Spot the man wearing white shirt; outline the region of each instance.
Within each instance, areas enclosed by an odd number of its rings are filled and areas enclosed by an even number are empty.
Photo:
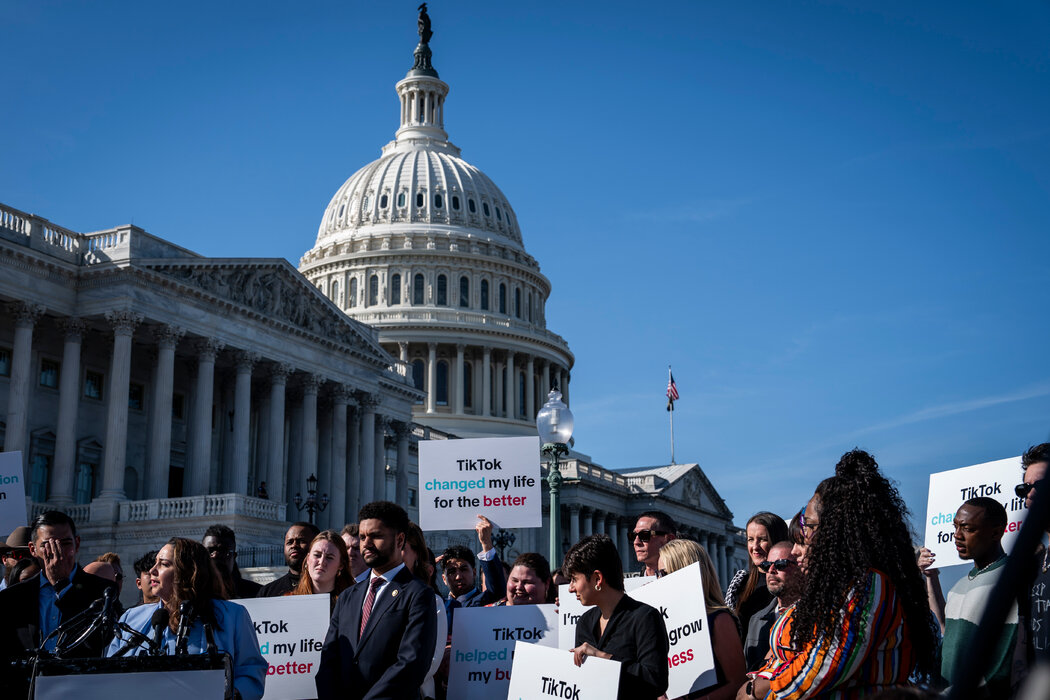
[[[409,522],[407,513],[394,503],[379,501],[365,505],[359,512],[359,533],[362,556],[369,569],[368,577],[339,595],[322,650],[319,668],[315,678],[319,700],[341,698],[366,700],[415,697],[429,670],[434,652],[436,632],[436,616],[433,592],[426,584],[413,577],[401,559]]]

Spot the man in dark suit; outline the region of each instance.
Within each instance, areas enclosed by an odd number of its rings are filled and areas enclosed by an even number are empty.
[[[359,512],[359,538],[364,561],[371,569],[367,579],[354,585],[339,596],[322,650],[320,663],[315,679],[319,700],[339,699],[354,700],[399,700],[416,697],[430,667],[434,653],[436,630],[435,598],[432,589],[412,575],[402,562],[402,552],[409,523],[407,513],[394,503],[380,501],[367,504]]]
[[[31,525],[30,553],[43,562],[43,572],[37,576],[0,591],[0,658],[11,659],[26,656],[44,644],[45,649],[53,653],[61,635],[48,638],[59,626],[85,610],[95,601],[103,597],[107,588],[115,588],[113,582],[84,572],[76,563],[80,542],[74,523],[67,514],[57,511],[47,511],[38,516]],[[109,640],[103,639],[100,630],[66,656],[100,657]],[[10,689],[14,698],[18,690]]]
[[[755,671],[762,667],[770,647],[770,630],[780,616],[801,597],[805,577],[797,563],[797,557],[792,553],[793,543],[789,541],[783,541],[773,545],[767,555],[767,561],[760,565],[765,571],[767,589],[775,596],[766,607],[752,615],[748,623],[744,648],[746,665],[749,671]]]

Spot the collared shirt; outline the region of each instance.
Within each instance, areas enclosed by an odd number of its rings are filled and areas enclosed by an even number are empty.
[[[72,579],[76,574],[79,567],[75,567],[69,578],[62,589],[57,592],[43,571],[39,575],[40,586],[39,605],[39,631],[41,640],[45,639],[56,630],[61,622],[61,612],[57,605],[59,599],[70,590]],[[57,637],[53,637],[44,645],[49,652],[54,652],[57,644]]]
[[[373,578],[380,578],[386,582],[379,585],[376,591],[375,598],[373,602],[373,610],[375,605],[379,600],[385,590],[389,587],[390,583],[404,566],[404,562],[380,575],[375,574],[374,570],[369,569],[369,586]],[[366,594],[365,599],[368,599]]]

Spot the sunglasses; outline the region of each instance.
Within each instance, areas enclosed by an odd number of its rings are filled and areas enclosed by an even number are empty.
[[[670,534],[669,532],[660,530],[640,530],[633,533],[633,537],[645,543],[650,541],[653,536],[664,536]]]
[[[781,559],[774,561],[767,560],[760,563],[756,566],[764,573],[767,573],[771,570],[778,572],[786,571],[789,567],[796,564],[794,561],[786,559]]]
[[[1015,486],[1014,492],[1018,498],[1026,498],[1030,491],[1031,491],[1035,488],[1035,484],[1022,483]]]

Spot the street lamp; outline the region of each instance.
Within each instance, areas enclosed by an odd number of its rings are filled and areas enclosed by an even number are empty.
[[[325,510],[329,502],[329,498],[327,494],[323,494],[319,500],[317,497],[317,488],[318,480],[312,473],[307,479],[307,490],[308,494],[305,501],[298,491],[293,500],[293,501],[300,513],[305,507],[308,513],[308,519],[310,524],[314,524],[314,514]]]
[[[516,539],[515,533],[501,528],[492,538],[493,542],[499,551],[499,556],[501,561],[506,561],[505,556],[505,549],[513,545]]]
[[[541,451],[548,459],[548,474],[547,479],[550,501],[550,535],[549,558],[551,569],[559,567],[561,557],[560,548],[560,491],[562,480],[559,464],[559,456],[568,454],[568,443],[571,437],[574,423],[572,413],[564,402],[560,391],[553,389],[549,394],[547,401],[537,414],[536,422],[538,433],[542,443]]]

